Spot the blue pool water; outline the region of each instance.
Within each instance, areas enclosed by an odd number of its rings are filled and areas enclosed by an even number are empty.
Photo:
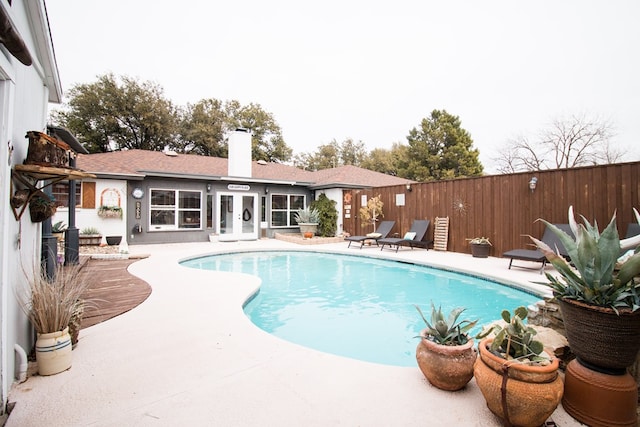
[[[245,312],[252,322],[262,329],[283,339],[325,352],[371,362],[399,366],[416,366],[415,351],[418,340],[415,336],[425,327],[414,305],[418,304],[429,319],[431,300],[447,314],[455,307],[467,307],[460,319],[480,319],[474,334],[484,325],[498,319],[502,310],[535,303],[539,297],[493,282],[470,276],[422,266],[363,257],[313,252],[293,252],[251,252],[209,256],[182,262],[185,266],[203,269],[253,274],[263,279],[260,291],[245,307]]]

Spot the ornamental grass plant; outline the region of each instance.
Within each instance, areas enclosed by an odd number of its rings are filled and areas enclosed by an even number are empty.
[[[78,312],[83,310],[85,302],[80,298],[90,284],[80,275],[80,266],[58,266],[53,277],[49,278],[44,270],[36,267],[31,277],[23,288],[16,290],[17,301],[33,326],[38,334],[43,334],[61,331],[69,325],[72,319]]]

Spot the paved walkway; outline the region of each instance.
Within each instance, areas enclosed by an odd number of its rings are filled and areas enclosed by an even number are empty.
[[[345,242],[323,245],[303,246],[271,239],[252,242],[178,244],[130,246],[132,254],[149,253],[150,257],[131,264],[128,270],[151,285],[153,291],[143,303],[124,314],[82,330],[71,370],[49,377],[34,376],[12,388],[8,399],[16,404],[6,426],[177,426],[422,426],[427,425],[468,426],[498,426],[502,424],[488,410],[481,394],[473,380],[464,390],[454,393],[441,391],[429,385],[417,368],[393,367],[358,361],[320,352],[281,340],[255,327],[242,312],[242,304],[259,286],[259,278],[240,274],[203,271],[181,267],[177,261],[196,255],[251,249],[272,250],[292,249],[317,250],[380,257],[452,267],[509,281],[514,284],[544,288],[530,283],[544,279],[539,273],[531,270],[507,270],[508,260],[494,258],[476,259],[469,255],[422,250],[380,251],[374,248],[348,249]],[[579,425],[559,407],[551,418],[559,427]]]

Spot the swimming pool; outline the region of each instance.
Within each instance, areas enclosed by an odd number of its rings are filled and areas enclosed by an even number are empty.
[[[446,314],[454,307],[467,307],[461,318],[480,319],[479,325],[483,325],[499,318],[501,310],[534,303],[541,298],[525,292],[476,277],[418,265],[351,255],[340,255],[318,252],[283,252],[247,252],[208,256],[181,262],[185,266],[202,269],[253,274],[263,279],[260,291],[244,308],[246,315],[260,328],[283,339],[325,352],[371,362],[397,366],[416,366],[415,351],[418,339],[414,337],[425,327],[414,306],[419,305],[428,317],[431,302],[442,307]]]

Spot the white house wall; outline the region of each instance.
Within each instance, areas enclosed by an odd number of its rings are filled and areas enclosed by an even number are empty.
[[[76,227],[82,232],[83,228],[92,227],[98,229],[103,238],[103,244],[106,244],[105,236],[122,236],[126,239],[127,231],[126,223],[127,213],[127,181],[123,180],[111,180],[99,179],[85,182],[96,182],[95,208],[76,208]],[[101,204],[101,195],[106,190],[114,190],[118,192],[120,196],[120,206],[123,211],[122,219],[118,218],[103,218],[98,215],[98,211]],[[60,207],[52,219],[52,224],[61,221],[68,225],[68,207]]]
[[[11,7],[5,0],[0,0],[8,12],[13,24],[25,42],[33,59],[33,66],[26,67],[2,48],[0,52],[0,227],[2,235],[0,242],[1,291],[0,296],[0,382],[0,414],[4,410],[9,388],[16,378],[16,354],[13,347],[17,343],[29,352],[34,340],[31,327],[16,301],[14,287],[26,286],[24,273],[33,274],[34,265],[39,266],[41,243],[40,226],[30,221],[29,213],[25,212],[20,222],[16,221],[9,205],[11,168],[17,164],[21,164],[26,157],[28,145],[25,135],[28,130],[44,131],[50,94],[43,69],[55,69],[55,64],[41,64],[35,44],[39,38],[35,34],[50,36],[47,28],[40,28],[42,22],[34,23],[27,10],[43,10],[42,2],[30,0],[13,2]],[[56,72],[52,79],[59,81]]]

